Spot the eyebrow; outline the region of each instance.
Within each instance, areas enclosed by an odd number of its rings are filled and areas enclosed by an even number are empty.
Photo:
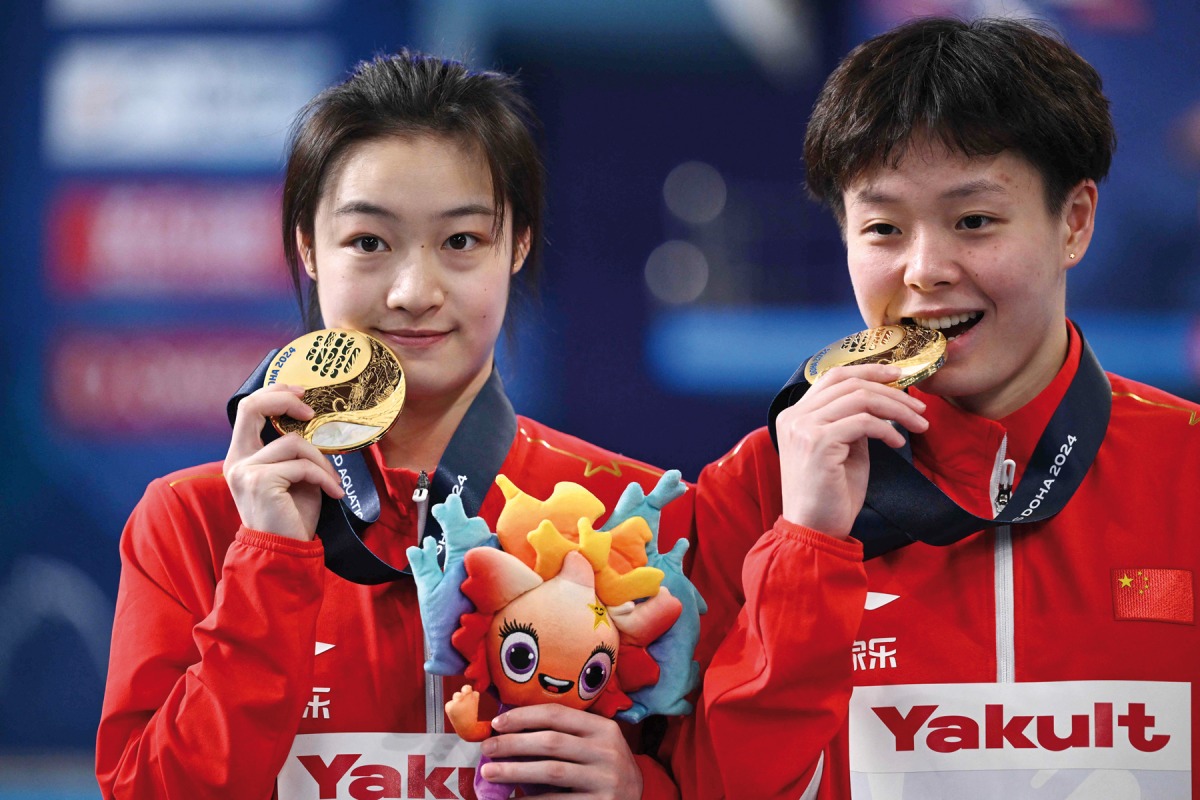
[[[959,199],[980,194],[1007,194],[1007,189],[1003,184],[984,178],[980,178],[950,189],[942,194],[942,199]]]
[[[980,178],[951,188],[941,194],[939,199],[945,200],[966,198],[982,194],[1007,194],[1007,189],[1003,184],[987,179]],[[886,205],[900,202],[900,198],[868,187],[856,193],[852,202],[857,205]]]
[[[482,215],[492,217],[496,215],[495,209],[490,204],[474,203],[448,209],[438,215],[443,218],[455,218]]]
[[[393,220],[399,219],[394,213],[384,207],[364,201],[352,201],[339,206],[334,212],[334,216],[343,216],[356,214],[381,217]]]
[[[353,215],[357,214],[380,217],[395,221],[399,219],[397,215],[385,207],[365,201],[351,201],[335,209],[334,216],[340,216]],[[450,208],[440,212],[437,216],[444,219],[452,219],[473,216],[481,216],[495,217],[495,211],[491,205],[480,203],[470,203]]]

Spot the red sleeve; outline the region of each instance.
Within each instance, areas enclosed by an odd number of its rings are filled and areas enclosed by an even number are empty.
[[[860,542],[842,541],[774,517],[764,524],[764,516],[778,513],[778,468],[772,452],[747,446],[747,451],[707,468],[698,485],[696,507],[696,553],[692,577],[710,606],[703,620],[699,659],[705,674],[694,715],[679,722],[672,743],[672,765],[683,796],[699,798],[798,797],[807,790],[822,755],[844,723],[851,690],[851,646],[862,616],[867,586]]]
[[[196,510],[204,504],[185,505],[173,488],[158,480],[149,490],[128,521],[120,545],[122,563],[104,704],[97,739],[97,775],[104,797],[268,798],[271,793],[298,727],[311,680],[316,621],[323,590],[323,551],[319,542],[301,542],[242,528],[220,562],[221,553]]]
[[[680,793],[673,780],[664,766],[649,755],[635,754],[634,757],[642,774],[643,786],[641,800],[678,800]]]

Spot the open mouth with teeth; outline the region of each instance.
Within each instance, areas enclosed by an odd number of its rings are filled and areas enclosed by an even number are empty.
[[[982,319],[983,313],[978,311],[972,311],[943,317],[929,318],[913,317],[904,319],[905,321],[928,329],[940,331],[948,340],[952,340],[961,335],[973,327]]]
[[[573,686],[574,682],[569,680],[562,680],[549,676],[544,673],[539,673],[538,678],[540,684],[545,691],[555,694],[562,694],[566,692]]]

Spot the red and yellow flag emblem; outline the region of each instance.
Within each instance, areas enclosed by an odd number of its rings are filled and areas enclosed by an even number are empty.
[[[1113,568],[1111,573],[1114,616],[1116,620],[1139,620],[1194,624],[1195,615],[1194,606],[1193,575],[1191,570],[1137,567]]]

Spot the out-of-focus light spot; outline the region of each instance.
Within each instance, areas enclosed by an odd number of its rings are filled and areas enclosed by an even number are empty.
[[[709,267],[702,251],[695,245],[687,241],[673,240],[664,243],[655,249],[648,258],[645,269],[645,279],[648,287],[654,296],[664,302],[674,304],[690,303],[700,297],[708,283]]]
[[[696,161],[689,161],[676,166],[668,175],[664,183],[663,192],[665,202],[668,208],[675,216],[689,223],[700,224],[710,222],[720,215],[725,206],[727,194],[726,184],[720,173],[711,165]]]

